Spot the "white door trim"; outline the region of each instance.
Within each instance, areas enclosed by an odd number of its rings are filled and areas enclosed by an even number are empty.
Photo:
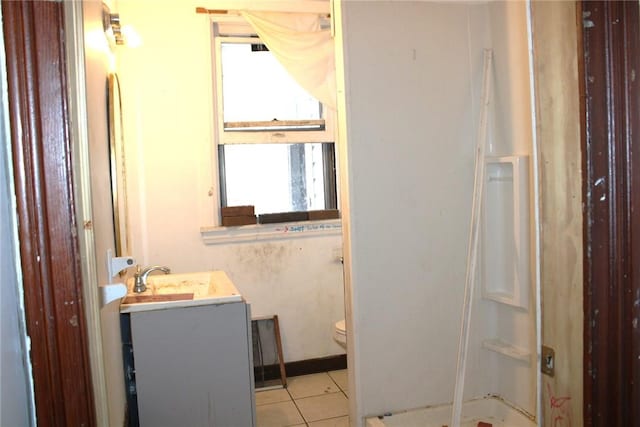
[[[108,401],[102,342],[102,335],[100,319],[100,305],[98,291],[96,259],[93,229],[91,225],[92,217],[87,109],[86,102],[86,74],[84,49],[83,2],[72,1],[64,3],[67,65],[69,106],[71,120],[69,130],[72,143],[73,159],[73,174],[79,247],[82,260],[81,268],[82,272],[83,294],[89,349],[89,353],[97,426],[109,427]]]

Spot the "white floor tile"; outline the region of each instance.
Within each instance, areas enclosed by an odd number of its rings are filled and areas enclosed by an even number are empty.
[[[348,373],[347,369],[343,369],[345,370],[331,371],[327,373],[346,395],[348,391]]]
[[[256,392],[256,406],[272,403],[287,401],[291,400],[289,393],[284,389],[277,389],[273,390],[262,391]]]
[[[315,374],[292,377],[288,379],[287,389],[290,395],[295,399],[321,395],[329,393],[334,393],[340,391],[339,387],[331,380],[327,373]]]
[[[336,393],[326,394],[318,396],[309,397],[295,400],[295,402],[306,421],[310,422],[339,417],[348,415],[348,400],[341,391]]]
[[[309,427],[349,427],[349,419],[348,415],[343,417],[333,418],[314,422],[308,423]]]
[[[286,402],[281,402],[261,405],[256,407],[257,419],[257,427],[280,427],[300,425],[300,424],[304,425],[304,420],[292,401],[288,401]]]

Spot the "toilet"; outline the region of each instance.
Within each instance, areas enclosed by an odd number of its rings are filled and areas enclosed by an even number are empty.
[[[336,342],[346,349],[347,345],[346,328],[346,323],[344,319],[335,323],[334,334],[334,338]]]

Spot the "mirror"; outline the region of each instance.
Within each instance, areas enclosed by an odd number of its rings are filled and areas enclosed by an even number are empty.
[[[123,135],[123,122],[121,106],[120,84],[117,74],[111,72],[107,77],[106,87],[108,120],[109,168],[111,186],[114,236],[116,257],[128,255],[128,232],[126,182],[124,142]]]
[[[252,318],[251,322],[253,350],[254,372],[254,382],[256,390],[267,390],[287,387],[286,375],[278,317],[277,315]]]

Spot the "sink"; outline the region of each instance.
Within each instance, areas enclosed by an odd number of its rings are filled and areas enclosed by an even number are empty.
[[[211,304],[219,304],[242,301],[242,297],[225,272],[221,271],[208,271],[204,272],[177,274],[154,274],[147,277],[147,289],[141,293],[133,293],[134,279],[130,278],[127,283],[128,291],[119,308],[122,313],[204,305]]]

